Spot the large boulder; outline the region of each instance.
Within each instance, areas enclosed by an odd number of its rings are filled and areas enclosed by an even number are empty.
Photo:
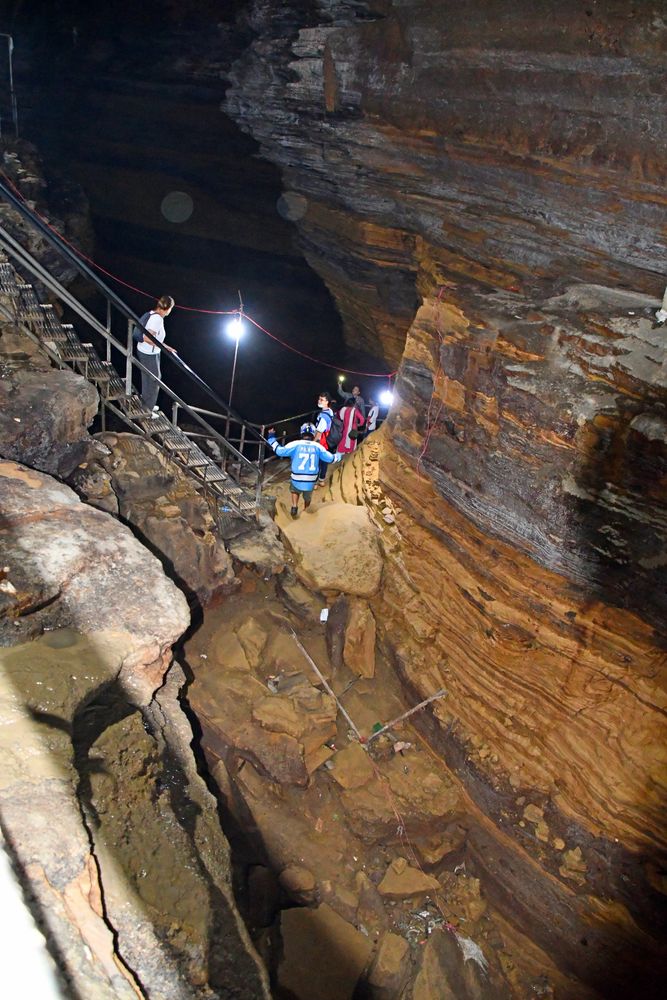
[[[215,523],[206,499],[199,495],[192,480],[164,456],[154,444],[138,435],[126,433],[104,433],[97,435],[84,469],[77,469],[73,481],[96,506],[113,509],[109,491],[116,502],[120,516],[152,546],[168,573],[187,591],[193,594],[202,605],[206,605],[235,589],[238,583],[233,570],[232,561],[215,529]]]
[[[367,598],[377,593],[381,581],[382,561],[377,538],[377,532],[366,507],[340,503],[320,505],[296,521],[283,526],[283,533],[294,553],[296,574],[307,586],[323,593],[344,593]]]
[[[0,327],[0,457],[20,462],[64,478],[84,459],[89,442],[88,429],[98,409],[98,395],[96,389],[80,376],[67,369],[60,370],[53,368],[45,355],[26,335],[19,332],[9,323]]]
[[[159,561],[117,520],[80,502],[70,489],[45,475],[12,462],[0,461],[0,542],[3,553],[0,575],[0,811],[6,843],[28,889],[27,895],[73,991],[80,996],[134,1000],[139,982],[143,993],[175,1000],[269,997],[267,982],[236,912],[230,887],[229,851],[219,827],[215,803],[198,774],[190,747],[193,734],[177,700],[185,675],[171,664],[171,646],[189,624],[186,598],[165,576]]]

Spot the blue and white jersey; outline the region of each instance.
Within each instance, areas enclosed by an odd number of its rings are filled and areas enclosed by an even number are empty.
[[[300,439],[281,446],[274,437],[269,437],[268,442],[279,457],[291,458],[291,479],[292,485],[301,490],[311,489],[317,480],[321,461],[328,463],[339,461],[343,455],[331,453],[317,441]]]
[[[324,435],[329,431],[333,418],[333,411],[329,408],[323,408],[320,412],[316,426],[316,431]]]

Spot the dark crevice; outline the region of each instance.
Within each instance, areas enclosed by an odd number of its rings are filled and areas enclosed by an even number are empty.
[[[82,826],[89,841],[90,855],[95,865],[100,893],[102,917],[112,936],[116,958],[141,994],[146,996],[146,991],[137,973],[128,966],[120,950],[119,935],[108,914],[105,898],[103,874],[96,852],[93,826],[99,826],[99,817],[93,803],[90,775],[96,766],[89,760],[89,752],[94,743],[107,728],[132,714],[136,709],[120,698],[117,683],[113,682],[79,708],[74,715],[72,725],[72,742],[75,766],[79,779],[76,791]]]

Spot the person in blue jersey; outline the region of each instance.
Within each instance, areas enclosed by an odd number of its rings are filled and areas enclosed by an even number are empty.
[[[315,441],[323,445],[325,450],[329,453],[329,448],[327,437],[329,431],[333,420],[333,411],[331,407],[332,398],[328,392],[320,392],[318,399],[319,416],[315,428]],[[326,458],[320,461],[319,471],[316,485],[323,488],[325,484],[327,462]]]
[[[298,496],[303,494],[305,510],[310,506],[313,490],[318,478],[320,466],[340,461],[344,455],[329,452],[320,442],[314,440],[317,432],[313,423],[306,423],[300,427],[300,438],[285,445],[280,445],[275,436],[275,430],[271,427],[267,432],[267,441],[277,456],[291,458],[291,475],[290,484],[292,505],[290,511],[291,517],[295,519],[298,515]]]

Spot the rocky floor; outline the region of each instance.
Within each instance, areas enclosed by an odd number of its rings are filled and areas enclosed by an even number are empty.
[[[380,648],[366,640],[375,623],[361,591],[371,558],[358,543],[360,507],[342,502],[355,477],[373,475],[372,450],[367,446],[365,463],[348,463],[335,491],[318,491],[311,511],[293,522],[287,517],[286,498],[280,489],[276,519],[292,552],[292,564],[281,577],[265,579],[244,568],[239,591],[207,613],[201,627],[185,646],[185,657],[193,675],[187,697],[202,726],[202,743],[227,819],[227,832],[237,849],[237,878],[252,936],[271,969],[278,995],[306,1000],[344,1000],[349,997],[435,999],[448,989],[458,997],[590,996],[586,990],[564,979],[547,957],[514,931],[489,905],[465,851],[471,807],[457,782],[408,719],[368,743],[374,729],[411,708]],[[337,552],[356,552],[351,594],[336,597]],[[378,493],[378,513],[389,527],[392,514]],[[335,545],[327,546],[326,524],[337,524]],[[323,679],[331,686],[349,720],[327,692]],[[311,543],[323,565],[313,567]],[[327,606],[328,622],[319,620]]]

